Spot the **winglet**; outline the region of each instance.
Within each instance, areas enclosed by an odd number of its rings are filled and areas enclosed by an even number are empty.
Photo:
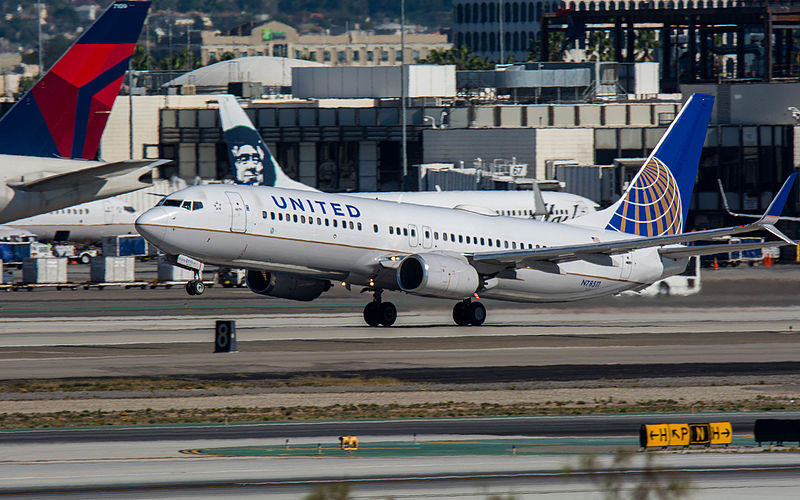
[[[788,177],[779,191],[772,201],[764,214],[756,223],[774,235],[791,245],[797,244],[773,225],[773,224],[781,219],[781,215],[795,180],[798,174],[795,172]]]

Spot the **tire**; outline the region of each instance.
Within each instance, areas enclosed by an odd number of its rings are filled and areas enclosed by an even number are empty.
[[[669,296],[670,294],[670,288],[668,284],[663,282],[659,284],[658,289],[658,295],[665,296]]]
[[[376,302],[370,302],[364,307],[363,316],[366,323],[371,327],[376,327],[380,325],[379,310],[380,304]]]
[[[83,253],[85,254],[81,254],[79,259],[80,263],[85,264],[90,264],[91,260],[91,256],[88,254],[87,254]]]
[[[469,303],[462,302],[458,302],[453,308],[453,318],[456,324],[460,326],[467,326],[470,324],[467,318],[466,309]]]
[[[187,281],[185,288],[187,293],[192,296],[196,294],[194,290],[193,283],[194,282],[190,281],[188,283]]]
[[[481,303],[477,302],[471,302],[465,309],[465,315],[471,325],[475,326],[479,326],[483,324],[486,318],[486,309]]]
[[[397,312],[396,308],[393,303],[389,302],[382,302],[380,305],[379,312],[380,324],[387,327],[391,326],[395,323],[397,316]]]
[[[193,287],[195,295],[201,295],[204,293],[205,289],[205,284],[200,280],[195,280],[194,283]]]

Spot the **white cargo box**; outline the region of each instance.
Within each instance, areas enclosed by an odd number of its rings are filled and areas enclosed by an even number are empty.
[[[67,283],[67,258],[36,258],[34,259],[26,259],[23,263],[23,282],[27,284],[36,284]]]
[[[121,283],[134,281],[134,277],[135,261],[134,257],[95,257],[91,259],[90,281],[97,283],[110,283],[114,282]]]
[[[168,262],[164,256],[160,256],[158,260],[158,281],[167,282],[177,281],[179,282],[194,280],[194,272],[183,268],[175,266]]]

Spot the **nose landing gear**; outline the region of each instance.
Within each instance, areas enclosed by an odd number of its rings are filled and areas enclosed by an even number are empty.
[[[382,289],[375,289],[373,301],[366,305],[363,312],[363,316],[366,323],[370,326],[375,327],[380,325],[387,326],[391,326],[396,321],[397,315],[396,307],[390,302],[381,302]]]
[[[469,326],[467,325],[479,326],[483,324],[486,318],[486,308],[479,302],[472,302],[469,298],[456,304],[453,309],[453,318],[456,324],[460,326]]]

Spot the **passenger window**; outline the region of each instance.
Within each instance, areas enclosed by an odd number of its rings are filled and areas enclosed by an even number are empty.
[[[496,247],[500,248],[501,246],[500,240],[498,239],[495,240],[496,244]]]
[[[424,236],[426,239],[430,238],[430,232],[426,230],[424,234]]]
[[[401,231],[400,227],[397,227],[396,230],[396,234],[399,235],[401,234]]]
[[[411,230],[411,235],[412,237],[416,237],[416,233],[414,229]]]
[[[434,232],[434,240],[438,240],[439,239],[439,235],[438,232]]]
[[[493,246],[492,244],[492,240],[490,239],[488,239],[488,246],[492,247]]]
[[[512,249],[516,249],[517,247],[516,242],[513,242],[512,240]]]
[[[408,236],[408,230],[407,228],[403,228],[403,234],[404,236]]]
[[[389,226],[389,234],[392,235],[394,234],[394,228],[393,226]]]
[[[452,233],[450,233],[450,240],[453,242],[457,241],[456,240],[455,235]]]
[[[359,221],[357,224],[357,230],[360,231],[362,230],[362,225]]]
[[[341,226],[343,229],[347,229],[348,225],[347,226],[347,221],[343,220],[341,222]]]
[[[266,211],[262,211],[262,218],[265,219],[267,218],[267,213]]]
[[[377,224],[374,224],[373,227],[375,233],[378,233],[379,232],[379,228]]]
[[[275,214],[274,212],[270,212],[270,218],[273,220],[275,220],[276,216],[275,218]]]
[[[293,216],[293,220],[296,224],[298,221],[298,217],[295,213]]]
[[[448,241],[448,237],[447,233],[443,233],[442,236],[444,241]]]
[[[303,215],[301,215],[300,218],[301,223],[305,223],[305,216]]]
[[[328,218],[325,218],[325,226],[329,226],[330,224],[330,223]]]
[[[532,244],[529,243],[528,245],[528,249],[532,249],[533,248]]]
[[[338,227],[338,221],[335,219],[332,220],[333,223],[333,227]]]
[[[351,230],[354,229],[354,225],[352,221],[349,222],[349,227]]]
[[[466,243],[469,244],[470,242],[470,236],[466,236]]]
[[[459,235],[458,237],[458,241],[459,243],[463,243],[464,240],[463,235]]]
[[[279,213],[278,216],[279,221],[282,221],[283,219],[283,214],[281,213]]]
[[[482,246],[485,245],[484,239],[482,236],[480,239],[480,243]]]
[[[322,225],[322,222],[321,218],[317,217],[317,223],[318,225]]]

